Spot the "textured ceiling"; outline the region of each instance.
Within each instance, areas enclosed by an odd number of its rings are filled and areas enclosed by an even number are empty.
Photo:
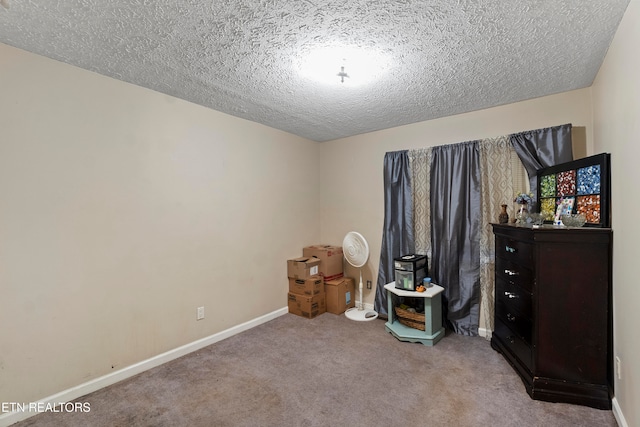
[[[0,42],[22,49],[314,140],[325,141],[591,86],[629,0],[258,0],[0,0]],[[305,57],[319,47],[337,51],[342,47],[359,49],[377,62],[368,67],[379,75],[375,81],[358,85],[357,75],[327,83],[314,82],[299,72]],[[335,63],[336,75],[343,64],[349,74],[349,57],[344,63]]]

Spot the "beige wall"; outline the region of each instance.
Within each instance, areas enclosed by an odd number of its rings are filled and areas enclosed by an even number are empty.
[[[295,136],[31,54],[0,44],[0,402],[32,402],[286,306],[286,259],[301,256],[301,247],[320,241],[320,226],[318,190],[319,145]],[[205,320],[196,321],[197,306],[205,306]]]
[[[570,123],[577,127],[583,127],[580,132],[586,134],[588,150],[592,135],[591,93],[588,88],[503,106],[414,124],[323,143],[320,150],[321,166],[321,234],[323,241],[330,243],[340,243],[346,232],[353,230],[361,232],[369,242],[371,255],[369,261],[363,270],[363,281],[372,280],[372,290],[365,290],[363,299],[365,303],[373,304],[378,271],[384,214],[383,189],[383,162],[385,153],[391,151],[441,145],[503,135],[511,133]],[[358,271],[348,266],[348,274],[356,275]],[[500,207],[496,206],[496,221]]]
[[[632,0],[629,6],[592,88],[594,111],[594,143],[597,150],[611,152],[612,172],[612,224],[614,231],[614,352],[622,361],[622,380],[615,380],[615,395],[629,426],[640,426],[640,343],[638,332],[640,321],[640,283],[637,266],[638,242],[640,238],[638,215],[640,208],[637,185],[640,180],[640,168],[637,163],[640,156],[640,82],[638,75],[640,60],[637,51],[640,34],[640,1]]]

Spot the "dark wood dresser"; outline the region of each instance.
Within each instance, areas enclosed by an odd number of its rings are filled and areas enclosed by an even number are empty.
[[[495,323],[491,341],[492,347],[501,353],[521,377],[528,393],[533,399],[578,404],[603,409],[610,409],[613,392],[612,331],[612,230],[607,228],[564,228],[545,225],[535,229],[530,226],[492,224],[495,237]]]

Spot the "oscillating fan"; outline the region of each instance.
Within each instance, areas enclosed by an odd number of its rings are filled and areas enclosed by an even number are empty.
[[[362,302],[363,288],[362,273],[361,269],[367,262],[369,255],[369,247],[367,242],[363,236],[359,233],[353,231],[346,234],[343,243],[343,251],[345,258],[350,265],[360,269],[359,292],[359,301],[356,307],[348,309],[345,313],[346,317],[352,320],[361,321],[367,321],[372,320],[378,317],[378,313],[371,310],[365,310]]]

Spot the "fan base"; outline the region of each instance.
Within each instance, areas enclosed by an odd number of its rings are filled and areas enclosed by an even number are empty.
[[[375,319],[378,317],[378,313],[374,311],[370,310],[359,309],[354,307],[346,310],[345,315],[348,319],[356,321],[370,321]]]

